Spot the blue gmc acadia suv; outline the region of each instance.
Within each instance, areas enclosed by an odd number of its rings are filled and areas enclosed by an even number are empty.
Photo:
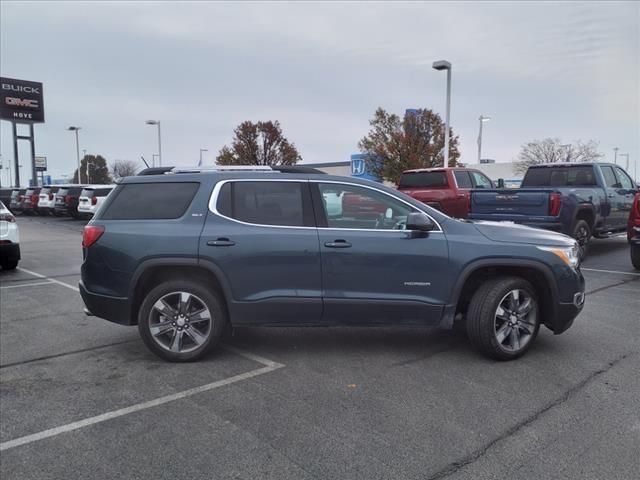
[[[290,168],[284,170],[238,168],[201,171],[175,169],[168,174],[127,177],[113,190],[84,231],[82,276],[79,287],[88,313],[119,324],[136,325],[149,350],[169,361],[194,361],[213,349],[227,327],[252,325],[293,326],[330,326],[415,325],[465,328],[472,345],[485,355],[502,361],[517,358],[531,346],[542,324],[558,335],[568,329],[583,307],[585,283],[579,267],[577,242],[562,234],[507,223],[473,222],[453,219],[397,191],[372,182]]]

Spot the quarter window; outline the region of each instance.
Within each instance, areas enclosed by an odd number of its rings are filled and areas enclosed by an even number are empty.
[[[112,201],[108,204],[100,219],[108,220],[161,219],[173,219],[181,217],[186,212],[198,189],[200,184],[196,182],[187,182],[171,183],[160,182],[156,183],[126,184],[119,186]]]
[[[351,185],[318,183],[318,186],[322,200],[328,228],[402,230],[406,229],[406,220],[409,213],[417,211],[411,207],[383,193],[370,189]]]
[[[312,215],[307,182],[247,181],[226,182],[220,190],[217,201],[216,208],[220,214],[243,222],[262,225],[285,226],[312,226]]]

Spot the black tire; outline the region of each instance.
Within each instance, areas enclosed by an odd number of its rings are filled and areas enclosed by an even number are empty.
[[[589,241],[591,240],[592,234],[591,228],[588,223],[588,222],[582,219],[578,219],[575,224],[571,235],[578,243],[580,251],[579,250],[580,261],[587,257],[588,247]]]
[[[523,355],[533,344],[538,333],[540,325],[540,314],[536,292],[528,281],[518,277],[499,277],[486,281],[474,294],[470,303],[466,318],[467,334],[472,345],[480,352],[490,358],[498,360],[513,360]],[[532,308],[533,317],[525,317],[534,324],[530,327],[531,332],[527,334],[526,343],[519,349],[509,349],[498,341],[497,312],[509,293],[515,290],[523,291],[530,296]]]
[[[155,287],[147,293],[139,308],[138,317],[138,326],[139,332],[145,344],[153,353],[166,360],[173,362],[184,362],[195,361],[203,357],[217,345],[228,322],[225,305],[220,295],[209,287],[192,280],[184,278],[164,282]],[[165,336],[159,335],[154,337],[151,332],[151,323],[154,316],[158,314],[157,310],[152,314],[153,305],[164,297],[177,293],[175,292],[185,292],[195,297],[196,301],[203,304],[210,312],[210,327],[202,344],[189,351],[171,351],[160,344],[169,336],[175,335],[178,327],[170,327],[173,332],[167,332]],[[181,337],[191,343],[190,336],[194,329],[187,331],[189,327],[187,320],[187,325],[181,329]],[[202,336],[202,330],[198,333]]]
[[[17,268],[19,261],[14,259],[10,259],[12,260],[4,260],[0,265],[1,266],[3,270],[14,270]]]
[[[640,245],[638,244],[633,244],[633,242],[630,246],[630,253],[631,261],[633,266],[636,270],[640,270]]]

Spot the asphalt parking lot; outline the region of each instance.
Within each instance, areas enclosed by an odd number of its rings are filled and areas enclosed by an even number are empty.
[[[596,240],[583,267],[588,291],[586,308],[566,334],[556,337],[543,328],[534,348],[520,361],[496,364],[473,352],[464,337],[432,329],[241,329],[217,352],[199,364],[169,364],[153,356],[138,337],[137,328],[120,326],[83,315],[83,304],[76,287],[80,272],[82,222],[62,218],[20,217],[22,261],[16,272],[0,272],[0,474],[3,479],[145,478],[236,479],[454,479],[535,478],[636,479],[640,465],[640,275],[632,269],[626,239]]]

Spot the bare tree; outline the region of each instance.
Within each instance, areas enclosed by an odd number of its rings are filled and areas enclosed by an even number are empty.
[[[516,172],[523,173],[532,165],[561,162],[578,162],[597,161],[604,156],[598,150],[598,143],[592,139],[586,142],[578,140],[572,144],[563,144],[559,138],[548,138],[541,140],[534,140],[523,145],[519,154],[515,167]]]
[[[138,163],[134,161],[130,160],[115,160],[111,166],[111,171],[112,175],[115,180],[129,176],[135,176],[139,169]]]

